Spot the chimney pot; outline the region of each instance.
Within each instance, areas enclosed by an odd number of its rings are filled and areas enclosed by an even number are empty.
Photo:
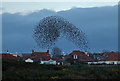
[[[49,50],[47,50],[47,53],[49,53]]]
[[[34,50],[32,50],[32,53],[34,53]]]
[[[8,51],[7,49],[7,53],[10,53]]]

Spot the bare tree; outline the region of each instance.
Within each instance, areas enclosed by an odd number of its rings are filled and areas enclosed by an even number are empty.
[[[111,52],[107,50],[103,50],[103,53],[108,54]]]
[[[70,23],[66,20],[63,18],[59,16],[49,16],[47,17],[42,19],[37,26],[38,27],[35,27],[33,32],[34,32],[33,36],[38,45],[39,46],[43,48],[52,48],[55,44],[55,43],[58,39],[59,37],[63,36],[67,37],[65,38],[69,40],[72,42],[80,48],[87,49],[88,47],[87,48],[87,43],[88,43],[84,32],[82,32],[82,30],[77,28],[77,27]]]
[[[55,46],[52,50],[51,54],[54,56],[57,55],[61,55],[62,54],[62,50],[60,48],[56,47]]]

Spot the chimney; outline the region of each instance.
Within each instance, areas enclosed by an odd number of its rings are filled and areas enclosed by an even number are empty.
[[[7,55],[9,53],[7,49]]]
[[[88,57],[89,55],[89,54],[86,50],[85,53]]]
[[[19,52],[15,52],[15,55],[19,54],[17,53]]]
[[[49,54],[49,50],[47,50],[48,55]]]
[[[16,53],[12,55],[16,57],[17,57],[17,54],[19,53],[15,52]]]
[[[62,59],[64,59],[64,55],[62,55]]]
[[[34,53],[34,50],[32,50],[32,53]]]
[[[88,53],[86,50],[85,54],[87,55]]]

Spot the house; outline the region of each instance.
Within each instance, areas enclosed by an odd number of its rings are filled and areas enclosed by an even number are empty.
[[[90,61],[93,61],[93,59],[91,58],[83,52],[79,51],[80,50],[76,50],[74,51],[68,55],[69,56],[65,59],[71,59],[71,64],[78,63],[86,63]]]
[[[17,53],[17,52],[14,54],[8,52],[8,51],[7,49],[7,53],[1,53],[2,57],[2,59],[11,60],[15,60],[19,61],[20,59],[20,57]]]
[[[46,51],[48,52],[35,52],[31,53],[33,54],[32,58],[33,56],[33,60],[37,62],[38,61],[47,61],[51,59],[51,55],[49,54],[49,50]]]
[[[34,50],[32,50],[32,53],[26,54],[27,53],[22,54],[22,57],[24,61],[28,60],[26,61],[32,61],[33,59],[33,62],[43,64],[56,64],[56,61],[52,60],[50,53],[49,55],[49,50],[46,51],[48,52],[34,52]]]
[[[118,53],[116,53],[112,51],[113,52],[110,52],[109,56],[106,58],[105,63],[108,64],[120,64],[120,54]]]
[[[41,61],[40,65],[41,64],[51,64],[56,65],[56,61],[51,59],[46,61]]]
[[[95,60],[91,62],[88,62],[88,64],[104,64],[106,62],[104,62],[108,56],[108,53],[95,53],[88,55]]]
[[[112,51],[113,52],[110,52],[106,54],[107,53],[102,54],[102,56],[98,57],[97,61],[92,62],[88,62],[88,64],[120,64],[120,54],[118,53],[116,53]]]
[[[104,53],[92,53],[94,54],[90,54],[89,57],[93,58],[95,62],[98,62],[102,57],[103,59]]]
[[[26,62],[33,63],[33,60],[29,58],[24,61]]]
[[[55,60],[57,65],[63,65],[64,61],[64,56],[66,55],[55,55],[51,58],[54,60]]]
[[[32,53],[23,53],[22,55],[22,59],[23,61],[27,59],[30,59],[32,57]]]
[[[33,57],[34,62],[40,62],[40,64],[52,64],[56,65],[56,61],[52,60],[50,53],[49,55],[49,50],[46,51],[48,52],[33,52],[34,56],[33,55],[34,59]]]

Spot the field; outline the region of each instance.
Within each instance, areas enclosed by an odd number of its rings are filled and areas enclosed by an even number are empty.
[[[2,65],[2,79],[4,80],[8,80],[12,81],[17,79],[18,80],[26,80],[30,79],[34,80],[41,79],[51,80],[56,79],[54,80],[59,79],[119,79],[120,71],[120,69],[118,65],[108,65],[110,66],[106,65],[82,65],[84,64],[80,65],[69,66],[53,65],[43,65],[32,63],[34,64],[28,63],[15,61],[3,60]]]

